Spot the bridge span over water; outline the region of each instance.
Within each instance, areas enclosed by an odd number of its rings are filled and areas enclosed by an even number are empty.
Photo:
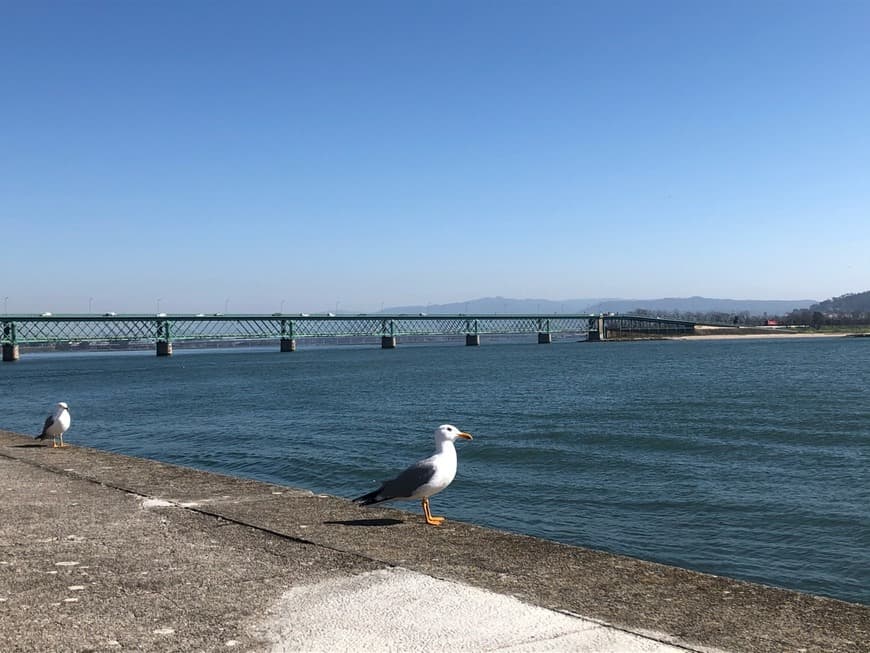
[[[694,331],[695,322],[629,315],[607,314],[473,314],[363,314],[353,315],[265,314],[112,314],[4,315],[0,321],[3,362],[19,359],[20,346],[67,348],[140,348],[145,345],[154,345],[158,356],[171,356],[173,342],[256,341],[278,341],[281,353],[295,351],[298,339],[373,340],[386,349],[395,348],[400,337],[464,337],[467,346],[480,346],[481,336],[536,336],[539,344],[550,344],[554,337],[584,337],[589,341],[688,334]]]

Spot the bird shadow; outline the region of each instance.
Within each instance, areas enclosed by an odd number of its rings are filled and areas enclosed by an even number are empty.
[[[390,526],[404,523],[402,520],[386,518],[381,519],[366,519],[348,520],[326,521],[323,522],[324,525],[338,525],[360,527]]]
[[[25,444],[13,445],[13,447],[18,448],[46,448],[46,445],[39,443],[33,443],[29,444]]]

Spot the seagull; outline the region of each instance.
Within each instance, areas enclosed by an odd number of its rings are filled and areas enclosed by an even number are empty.
[[[35,438],[42,441],[51,436],[53,443],[53,447],[63,447],[68,446],[63,441],[63,434],[70,428],[71,418],[67,403],[63,402],[59,402],[56,406],[54,414],[46,417],[41,434]],[[60,442],[58,445],[58,438]]]
[[[422,506],[427,524],[436,526],[441,525],[445,518],[431,515],[428,498],[445,489],[454,479],[457,469],[457,457],[454,441],[458,438],[472,440],[472,436],[449,424],[445,424],[438,427],[434,432],[436,450],[434,454],[413,464],[391,480],[387,481],[377,490],[353,499],[355,503],[365,506],[391,500],[410,500],[421,499]]]

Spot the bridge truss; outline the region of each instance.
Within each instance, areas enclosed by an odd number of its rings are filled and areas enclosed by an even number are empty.
[[[631,337],[692,332],[694,323],[638,316],[570,315],[324,315],[138,315],[7,315],[0,318],[0,343],[6,348],[21,345],[96,343],[123,343],[130,345],[187,341],[244,340],[274,340],[293,341],[306,338],[391,338],[395,347],[395,338],[406,336],[463,336],[539,334],[539,342],[548,342],[551,335],[589,334],[591,339],[605,339],[609,333],[611,337]]]

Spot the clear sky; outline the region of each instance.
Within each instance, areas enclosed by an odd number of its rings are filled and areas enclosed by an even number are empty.
[[[384,305],[444,303],[494,295],[546,299],[689,296],[771,299],[823,298],[870,289],[870,4],[860,1],[450,1],[79,1],[0,0],[0,296],[9,312],[149,311],[188,312],[379,310]]]

